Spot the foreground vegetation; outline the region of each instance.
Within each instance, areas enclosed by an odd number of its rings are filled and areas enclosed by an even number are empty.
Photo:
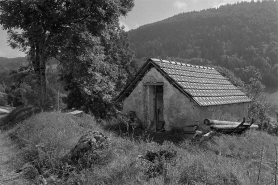
[[[41,179],[61,184],[214,184],[242,184],[246,185],[251,184],[274,184],[275,170],[275,148],[278,144],[277,137],[258,131],[250,131],[241,136],[219,135],[205,141],[191,141],[181,138],[182,132],[171,132],[170,135],[175,134],[175,138],[163,133],[155,135],[144,131],[126,132],[126,127],[118,120],[114,120],[110,122],[98,122],[92,117],[88,115],[81,117],[77,117],[58,112],[44,112],[36,115],[20,123],[9,128],[11,137],[21,146],[21,153],[14,161],[18,169],[26,167],[26,163],[33,165],[34,169],[25,171],[25,177],[34,183]],[[67,166],[62,160],[77,143],[79,138],[89,130],[95,130],[101,132],[109,138],[109,146],[97,153],[93,159],[91,168],[79,168]],[[149,151],[156,152],[165,150],[168,151],[177,151],[176,155],[171,161],[163,160],[156,161],[150,166],[141,163],[139,156],[144,155]],[[140,132],[140,136],[135,134]]]

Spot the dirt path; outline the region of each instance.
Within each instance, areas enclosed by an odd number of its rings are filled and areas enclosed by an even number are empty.
[[[20,177],[21,176],[14,172],[13,173],[13,169],[11,167],[13,157],[15,156],[18,151],[17,147],[13,144],[9,138],[6,133],[0,133],[0,185],[27,185],[28,183]]]

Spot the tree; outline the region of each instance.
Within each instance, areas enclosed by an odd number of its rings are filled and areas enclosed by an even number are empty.
[[[229,79],[230,82],[234,85],[238,87],[242,90],[244,91],[244,82],[231,71],[223,67],[217,66],[213,66],[220,74]]]
[[[6,83],[5,93],[7,93],[8,100],[8,104],[15,107],[23,105],[31,105],[37,107],[39,106],[39,99],[36,82],[35,78],[34,70],[28,66],[25,66],[21,67],[17,70],[11,70],[5,81]],[[47,86],[46,91],[44,95],[45,102],[44,103],[44,108],[45,110],[49,110],[53,109],[53,108],[56,103],[56,95],[53,89],[49,86]]]
[[[9,42],[12,47],[19,48],[28,55],[33,68],[35,72],[40,93],[40,106],[43,107],[44,101],[44,94],[46,91],[46,79],[45,75],[46,67],[46,62],[53,57],[58,57],[64,53],[66,48],[68,48],[68,44],[74,42],[70,39],[74,39],[76,35],[88,39],[94,39],[95,35],[97,37],[103,33],[103,31],[112,26],[118,24],[119,16],[124,15],[133,8],[133,0],[101,0],[103,1],[95,0],[0,0],[0,24],[2,24],[3,28],[8,30],[9,36]],[[78,45],[82,43],[74,43]]]
[[[126,33],[118,26],[113,26],[103,32],[100,37],[95,37],[92,39],[85,39],[89,36],[85,33],[78,36],[80,37],[75,37],[75,42],[83,43],[83,47],[75,48],[75,44],[69,44],[67,49],[68,53],[64,53],[59,60],[62,60],[61,75],[66,85],[66,90],[70,92],[65,100],[69,108],[76,108],[85,110],[87,112],[92,112],[97,117],[104,118],[110,115],[114,112],[115,114],[115,104],[113,104],[113,100],[117,94],[124,86],[132,74],[134,69],[130,65],[133,53],[129,48],[129,46]]]

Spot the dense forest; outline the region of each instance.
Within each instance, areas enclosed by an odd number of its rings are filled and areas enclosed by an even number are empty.
[[[129,32],[131,47],[134,51],[137,59],[142,59],[153,57],[176,60],[181,62],[185,62],[197,65],[211,65],[224,67],[231,70],[246,83],[249,83],[250,75],[257,74],[262,77],[262,83],[267,87],[277,88],[278,82],[278,1],[259,1],[257,2],[243,2],[231,5],[226,5],[197,12],[182,13],[158,22],[142,26]]]

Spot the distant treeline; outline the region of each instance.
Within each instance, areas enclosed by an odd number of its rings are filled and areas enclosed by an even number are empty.
[[[27,61],[25,57],[10,58],[0,57],[0,73],[11,70],[12,69],[17,69],[19,67],[27,64]]]
[[[262,83],[268,87],[278,87],[278,1],[263,1],[261,2],[243,2],[231,5],[225,5],[218,8],[214,8],[196,12],[183,13],[161,21],[143,26],[129,32],[131,47],[134,51],[137,59],[156,57],[166,59],[173,59],[198,65],[216,65],[224,67],[231,70],[244,81],[248,83],[250,78],[248,75],[253,71],[262,76]]]

